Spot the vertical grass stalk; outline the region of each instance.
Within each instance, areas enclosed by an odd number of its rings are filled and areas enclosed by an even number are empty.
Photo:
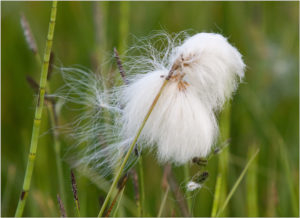
[[[212,212],[212,216],[213,216],[217,215],[215,214],[217,210],[218,204],[219,206],[221,202],[224,202],[227,192],[227,178],[229,159],[229,152],[228,148],[226,148],[219,154],[218,167],[218,174],[216,182],[216,186],[214,196]],[[220,131],[221,135],[220,138],[219,143],[221,143],[229,139],[230,135],[230,112],[231,110],[230,103],[227,103],[224,108],[224,110],[221,116],[220,121]],[[224,213],[221,215],[226,216]]]
[[[52,47],[53,38],[55,26],[57,7],[57,1],[53,1],[52,6],[48,32],[47,36],[46,47],[45,49],[41,73],[39,92],[37,103],[35,111],[35,115],[33,124],[33,128],[30,147],[30,150],[28,158],[26,170],[24,178],[23,187],[21,194],[16,211],[15,216],[18,217],[22,217],[27,198],[30,187],[32,176],[36,155],[37,148],[38,144],[39,134],[40,127],[44,102],[45,91],[47,79],[48,70],[50,55]]]

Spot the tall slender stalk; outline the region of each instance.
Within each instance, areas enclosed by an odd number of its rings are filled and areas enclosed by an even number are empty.
[[[186,193],[187,197],[187,203],[189,212],[191,215],[192,216],[193,216],[192,205],[192,199],[190,193]],[[188,163],[184,165],[184,179],[185,181],[189,181],[190,177],[189,163],[188,165]]]
[[[227,189],[227,175],[229,159],[229,149],[225,149],[220,153],[218,163],[218,174],[215,187],[216,185],[214,196],[212,212],[211,211],[212,216],[215,216],[216,214],[217,209],[221,202],[225,202],[224,201],[226,197]],[[220,138],[220,142],[223,142],[227,140],[230,136],[230,110],[231,108],[229,102],[225,107],[220,120],[220,130],[221,134]],[[224,212],[222,215],[226,216],[225,215]]]
[[[110,188],[103,204],[99,212],[98,217],[102,216],[111,196],[117,184],[117,183],[121,176],[123,170],[128,160],[130,155],[133,150],[144,127],[148,119],[159,99],[163,91],[174,72],[178,69],[179,65],[180,64],[176,61],[172,67],[168,75],[165,79],[160,89],[152,103],[139,129],[138,130],[136,135],[125,156],[123,161],[118,170],[116,174],[112,184]]]
[[[217,214],[216,217],[219,217],[222,213],[228,204],[229,201],[233,195],[241,181],[242,180],[250,165],[253,161],[259,152],[259,150],[258,148],[249,160],[246,165],[239,177],[232,188],[225,200],[225,201],[220,209]]]
[[[139,180],[140,190],[141,196],[140,194],[140,199],[139,199],[140,201],[139,206],[140,204],[139,212],[140,210],[140,215],[142,218],[144,213],[145,215],[145,203],[144,205],[145,200],[145,196],[144,181],[144,176],[142,160],[142,156],[140,156],[139,159],[138,167],[139,169]]]
[[[256,158],[253,162],[253,163],[249,169],[246,179],[246,183],[247,189],[246,187],[247,193],[247,216],[250,217],[257,217],[258,215],[258,200],[257,193],[258,195],[257,180],[257,160]],[[250,159],[253,154],[255,153],[256,148],[255,144],[254,146],[251,146],[248,151],[248,158]]]
[[[218,207],[219,209],[220,199],[221,182],[222,177],[221,174],[218,174],[217,176],[215,188],[214,193],[214,197],[212,209],[211,213],[211,217],[216,217],[217,211]]]
[[[40,125],[41,121],[44,102],[45,91],[47,79],[48,70],[50,55],[52,47],[53,38],[55,26],[57,7],[57,1],[53,1],[52,6],[48,32],[45,51],[44,53],[43,66],[42,64],[39,92],[38,99],[35,112],[35,116],[33,126],[32,136],[31,139],[30,150],[28,158],[27,166],[24,178],[23,187],[16,211],[15,216],[18,217],[22,216],[28,195],[30,187],[32,176],[35,161],[38,142],[39,136]]]
[[[161,217],[163,210],[165,206],[166,202],[170,187],[169,186],[168,184],[165,191],[162,201],[162,202],[160,206],[160,207],[157,217]]]

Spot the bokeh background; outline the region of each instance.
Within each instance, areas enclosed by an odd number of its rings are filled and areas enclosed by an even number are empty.
[[[120,54],[131,45],[131,38],[149,36],[153,30],[164,30],[170,33],[186,30],[216,32],[223,34],[240,50],[247,65],[246,79],[232,100],[230,109],[225,110],[226,114],[220,114],[221,124],[221,140],[231,139],[226,155],[221,155],[210,160],[207,169],[211,175],[203,188],[191,195],[193,216],[211,216],[214,197],[216,179],[220,172],[223,173],[223,192],[226,197],[255,149],[260,148],[259,154],[233,195],[223,215],[228,216],[299,216],[299,47],[299,2],[103,2],[59,2],[56,28],[54,38],[53,51],[55,55],[55,65],[69,66],[77,64],[96,71],[104,57],[112,56],[113,47],[118,47]],[[27,18],[41,55],[43,51],[47,32],[51,6],[51,2],[1,2],[1,9],[1,145],[1,216],[14,216],[23,181],[28,154],[34,114],[35,102],[34,92],[25,80],[28,75],[38,81],[41,69],[26,42],[20,22],[21,13]],[[60,216],[56,196],[59,190],[54,147],[49,116],[45,107],[31,189],[24,213],[25,216]],[[82,216],[96,216],[100,208],[99,202],[107,190],[97,175],[86,175],[75,170]],[[162,199],[163,189],[161,185],[163,170],[151,153],[144,156],[145,189],[146,193],[145,210],[146,216],[156,216]],[[70,167],[63,161],[64,203],[69,216],[76,216],[70,179]],[[128,181],[125,191],[126,198],[117,215],[124,216],[134,216],[135,206],[132,182]],[[169,194],[163,216],[181,216],[175,197]],[[183,167],[174,167],[173,171],[179,184],[183,181]],[[50,82],[51,88],[55,89],[63,83],[58,76],[54,75]],[[60,137],[62,156],[70,144],[62,134]],[[58,122],[63,123],[68,121],[68,117],[61,113]],[[190,165],[191,176],[197,172],[197,167]]]

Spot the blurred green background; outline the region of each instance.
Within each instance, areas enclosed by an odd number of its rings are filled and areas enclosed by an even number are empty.
[[[260,153],[230,201],[223,216],[299,216],[299,49],[299,2],[115,2],[59,2],[53,49],[56,65],[70,66],[76,64],[86,67],[95,71],[104,57],[111,56],[113,47],[117,47],[121,53],[131,44],[132,35],[139,37],[147,36],[154,30],[165,30],[170,33],[186,30],[216,32],[223,34],[242,53],[247,67],[246,78],[233,99],[229,113],[221,124],[221,129],[227,129],[220,134],[223,139],[231,138],[227,159],[213,158],[209,163],[208,169],[210,176],[203,189],[192,195],[194,216],[211,216],[216,179],[222,165],[226,167],[225,188],[225,195],[230,190],[246,163],[254,148],[260,147]],[[28,154],[34,114],[35,102],[34,93],[26,81],[27,74],[39,81],[40,68],[26,43],[20,23],[20,17],[22,13],[26,16],[39,49],[40,56],[43,51],[47,32],[51,6],[51,2],[1,2],[1,9],[1,99],[1,134],[2,138],[1,155],[1,216],[13,216],[15,211],[21,190]],[[25,209],[24,216],[59,216],[56,195],[59,191],[54,149],[49,118],[45,107],[43,118],[41,133],[31,188]],[[156,216],[161,202],[163,190],[161,186],[163,167],[157,164],[155,157],[148,153],[144,158],[145,189],[146,193],[145,210],[147,216]],[[100,208],[99,199],[106,193],[98,187],[104,185],[94,176],[87,177],[76,171],[81,212],[82,216],[96,216]],[[64,201],[69,216],[76,216],[71,187],[69,166],[63,161],[65,194]],[[163,216],[181,216],[173,195],[169,194]],[[129,216],[135,215],[127,207],[136,208],[125,200],[118,215]],[[128,181],[124,194],[134,203],[132,183]],[[183,182],[183,167],[174,167],[174,173],[179,183]],[[59,77],[54,76],[50,83],[52,89],[59,87],[62,83]],[[62,155],[69,145],[62,135]],[[63,114],[59,118],[61,124],[67,121]],[[198,172],[195,167],[191,166],[191,174]],[[225,165],[218,163],[224,161]]]

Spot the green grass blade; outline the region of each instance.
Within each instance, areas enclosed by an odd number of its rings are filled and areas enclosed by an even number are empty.
[[[232,188],[227,197],[224,203],[218,212],[216,216],[219,217],[222,213],[228,204],[229,201],[239,185],[247,171],[250,165],[253,161],[257,155],[259,151],[259,149],[257,149],[255,153],[253,155],[249,160],[239,177]]]
[[[257,159],[254,159],[252,164],[249,168],[248,173],[246,179],[247,195],[246,193],[247,199],[247,213],[248,217],[257,217],[258,215],[258,199],[257,195],[258,191],[257,182]],[[249,160],[256,150],[256,146],[251,146],[249,149],[248,156]]]

